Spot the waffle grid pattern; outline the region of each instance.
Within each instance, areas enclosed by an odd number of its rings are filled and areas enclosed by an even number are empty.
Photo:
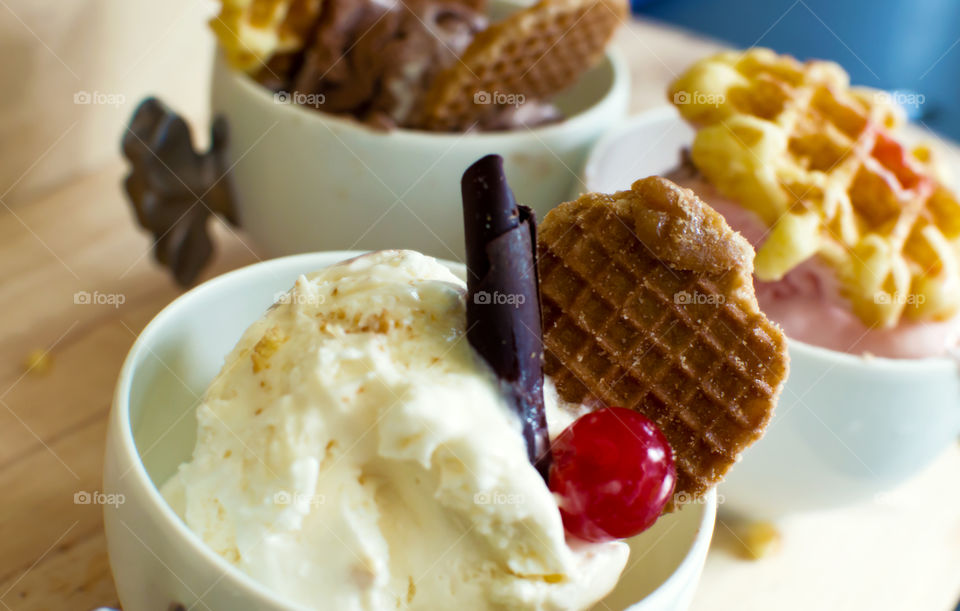
[[[928,147],[908,149],[897,138],[902,119],[883,92],[851,88],[847,76],[839,66],[826,62],[801,63],[763,48],[741,53],[724,53],[698,62],[671,86],[672,98],[683,116],[699,127],[691,152],[695,165],[720,192],[758,213],[772,230],[756,255],[757,277],[774,281],[815,253],[836,269],[844,291],[864,324],[891,328],[904,316],[913,320],[946,319],[960,310],[960,202],[937,178]]]
[[[653,257],[629,229],[630,220],[619,217],[612,209],[596,206],[580,211],[572,225],[543,223],[540,242],[540,273],[547,374],[552,376],[562,397],[567,401],[626,406],[646,414],[661,428],[673,447],[678,467],[677,491],[697,496],[719,481],[743,449],[758,438],[770,416],[784,373],[782,334],[751,306],[729,299],[737,283],[744,281],[739,270],[720,277],[707,277],[688,271],[672,270]],[[704,296],[682,305],[676,303],[675,295]]]
[[[537,4],[516,13],[478,34],[457,63],[439,75],[427,93],[424,106],[422,123],[424,128],[439,131],[466,130],[497,109],[496,101],[487,96],[524,96],[518,100],[545,100],[573,84],[581,75],[601,58],[607,43],[616,29],[626,19],[626,3],[622,0],[542,0]]]

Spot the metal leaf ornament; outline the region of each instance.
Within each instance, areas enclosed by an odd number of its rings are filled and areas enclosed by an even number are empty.
[[[237,224],[233,193],[225,156],[228,139],[228,128],[225,119],[218,117],[212,122],[210,149],[200,154],[194,148],[189,127],[185,121],[156,98],[147,98],[137,108],[122,139],[122,150],[131,167],[123,185],[135,211],[138,223],[153,234],[154,254],[158,262],[170,269],[176,281],[183,286],[191,285],[213,254],[213,245],[207,229],[207,220],[213,214],[218,214],[232,224]]]

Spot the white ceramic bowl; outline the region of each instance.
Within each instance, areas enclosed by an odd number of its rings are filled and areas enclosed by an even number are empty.
[[[120,600],[126,611],[165,609],[174,600],[192,608],[239,611],[293,609],[276,595],[255,582],[206,547],[183,523],[161,497],[157,489],[191,454],[195,441],[196,423],[194,410],[203,392],[244,330],[268,308],[277,294],[288,289],[299,274],[313,271],[360,253],[352,252],[325,252],[276,259],[231,272],[200,285],[170,304],[146,327],[129,352],[120,374],[109,423],[103,489],[124,502],[103,509],[110,561]],[[708,550],[716,509],[716,495],[712,492],[705,500],[659,520],[651,529],[631,541],[630,569],[605,609],[620,610],[633,603],[635,611],[661,611],[686,608],[692,598]]]
[[[486,154],[497,153],[505,158],[506,174],[519,201],[532,207],[540,216],[564,199],[577,180],[577,173],[593,143],[609,128],[625,117],[629,96],[629,71],[620,56],[610,51],[599,65],[584,75],[578,83],[554,100],[568,118],[548,126],[503,132],[445,134],[399,129],[387,132],[373,130],[357,122],[288,103],[277,103],[275,95],[217,58],[213,74],[211,111],[226,117],[230,130],[228,156],[241,224],[256,243],[272,256],[319,250],[409,248],[440,257],[461,259],[463,245],[460,188],[460,176],[469,165]]]
[[[791,370],[778,406],[764,438],[748,450],[721,487],[725,509],[755,516],[772,517],[797,511],[827,508],[869,499],[918,473],[960,435],[960,364],[946,358],[910,360],[867,358],[824,349],[789,339]],[[602,139],[588,158],[584,173],[589,190],[608,192],[626,188],[637,178],[666,173],[678,164],[681,149],[690,145],[695,134],[671,106],[638,115]]]

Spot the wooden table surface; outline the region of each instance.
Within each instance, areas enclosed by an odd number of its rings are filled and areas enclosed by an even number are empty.
[[[5,609],[85,609],[118,604],[107,561],[100,506],[74,502],[78,493],[99,491],[107,414],[119,366],[137,334],[156,313],[181,292],[152,261],[149,237],[137,230],[118,187],[125,167],[119,158],[106,167],[39,200],[0,209],[0,423],[0,527],[0,604]],[[781,524],[782,550],[756,562],[741,558],[735,525],[721,515],[694,609],[954,609],[960,593],[960,447],[953,447],[925,472],[904,487],[870,503],[833,512],[793,518]],[[648,24],[635,24],[620,33],[619,42],[633,64],[634,111],[664,103],[664,85],[689,62],[716,48],[714,44]],[[206,278],[260,259],[248,240],[218,225],[216,231],[219,250]],[[81,291],[122,296],[123,304],[76,304],[74,295]]]

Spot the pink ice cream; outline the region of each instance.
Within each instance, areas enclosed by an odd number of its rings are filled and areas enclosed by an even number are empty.
[[[944,322],[918,323],[901,322],[897,327],[888,329],[867,327],[852,311],[849,304],[840,294],[840,286],[832,269],[815,257],[792,269],[780,282],[753,281],[760,309],[772,320],[779,324],[789,338],[837,351],[893,358],[921,358],[943,356],[960,345],[960,316]],[[768,231],[762,221],[752,212],[719,194],[713,186],[689,168],[681,168],[667,177],[680,185],[689,188],[721,214],[732,228],[740,233],[756,248],[763,242]]]

